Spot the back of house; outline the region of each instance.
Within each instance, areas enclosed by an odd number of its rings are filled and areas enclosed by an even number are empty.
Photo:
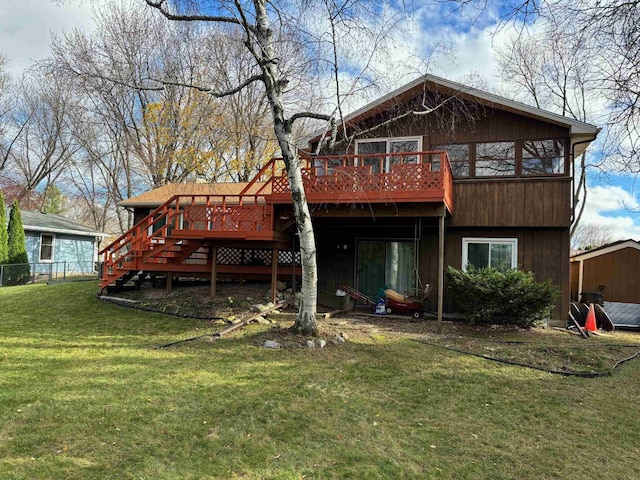
[[[400,292],[422,291],[431,284],[431,309],[456,310],[443,285],[443,268],[448,265],[458,268],[492,266],[502,268],[513,267],[533,271],[537,280],[551,279],[563,293],[551,317],[563,321],[569,306],[569,229],[573,219],[574,160],[597,137],[596,127],[427,74],[345,117],[345,130],[330,150],[327,145],[328,132],[318,132],[310,137],[304,158],[303,178],[316,232],[319,291],[330,293],[345,284],[373,298],[383,284]],[[249,184],[169,185],[121,203],[135,210],[139,225],[104,252],[112,264],[102,286],[120,279],[125,271],[160,270],[209,276],[224,274],[232,278],[246,275],[291,279],[300,273],[296,258],[295,228],[286,174],[279,173],[276,160],[271,160]],[[133,244],[148,253],[131,254]]]

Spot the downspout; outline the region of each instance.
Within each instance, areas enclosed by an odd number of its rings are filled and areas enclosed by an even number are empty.
[[[584,140],[572,143],[571,149],[572,165],[572,178],[571,182],[572,186],[572,197],[571,202],[572,206],[571,215],[571,224],[575,219],[575,209],[576,205],[575,200],[575,150],[576,146],[581,144],[590,143],[596,140],[597,134],[592,139]],[[586,191],[586,179],[585,181],[585,193]]]

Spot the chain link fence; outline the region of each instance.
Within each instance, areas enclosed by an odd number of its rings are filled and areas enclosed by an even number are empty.
[[[8,264],[0,265],[0,287],[36,283],[56,283],[91,280],[95,280],[99,278],[99,273],[97,262],[64,262],[39,262],[19,264]]]

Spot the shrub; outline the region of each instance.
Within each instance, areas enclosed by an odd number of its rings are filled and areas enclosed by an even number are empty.
[[[474,269],[470,268],[465,272],[448,266],[447,273],[447,279],[455,300],[460,311],[470,318],[471,323],[480,322],[517,325],[523,327],[530,327],[536,322],[546,317],[554,307],[559,297],[559,289],[548,280],[543,282],[535,282],[533,273],[511,269],[503,271],[491,268]]]
[[[7,262],[8,258],[8,242],[7,225],[6,210],[4,198],[2,191],[0,191],[0,265]]]
[[[6,285],[16,285],[28,282],[30,271],[26,249],[26,241],[20,212],[18,202],[14,200],[10,214],[8,226],[8,259],[7,263],[12,265],[5,268],[5,275],[8,277],[6,281]]]

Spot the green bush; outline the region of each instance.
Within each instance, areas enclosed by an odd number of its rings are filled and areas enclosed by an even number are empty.
[[[492,268],[486,268],[478,269],[470,268],[465,272],[448,266],[447,273],[447,279],[460,312],[469,317],[471,323],[479,322],[516,325],[523,327],[530,327],[536,322],[546,317],[554,307],[559,297],[559,289],[548,280],[543,282],[536,282],[532,272],[528,272],[511,269],[503,271]]]
[[[26,250],[26,241],[19,206],[17,200],[14,200],[10,214],[8,226],[8,258],[7,263],[12,266],[5,267],[6,285],[17,285],[25,283],[29,280],[30,274],[30,267],[28,263],[28,256]]]
[[[6,210],[4,198],[2,190],[0,193],[0,265],[6,263],[8,259],[8,242],[7,223]]]

